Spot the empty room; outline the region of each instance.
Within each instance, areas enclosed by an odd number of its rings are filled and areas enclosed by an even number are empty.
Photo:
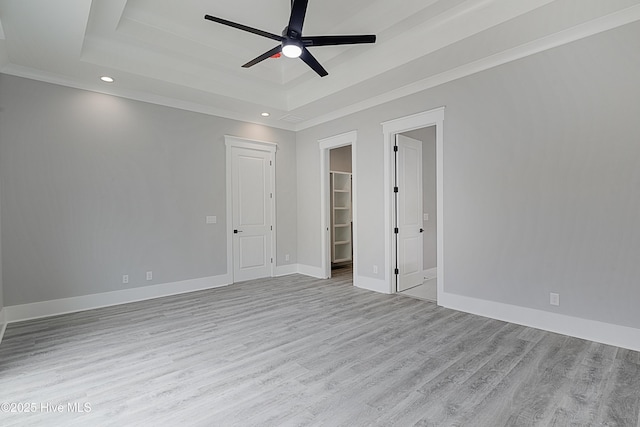
[[[640,426],[640,0],[323,0],[0,0],[0,425],[5,426],[597,426]]]

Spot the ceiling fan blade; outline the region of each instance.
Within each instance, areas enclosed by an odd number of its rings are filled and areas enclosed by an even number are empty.
[[[220,18],[209,15],[205,15],[204,19],[219,23],[225,25],[248,32],[268,38],[278,41],[282,41],[283,37],[279,35],[274,34],[264,31],[230,21]]]
[[[292,8],[290,18],[288,26],[287,36],[294,38],[299,38],[302,34],[302,29],[306,13],[307,5],[309,0],[292,0]]]
[[[248,68],[253,66],[264,60],[269,58],[274,55],[281,52],[282,48],[282,45],[279,45],[274,48],[270,50],[250,61],[243,65],[241,66],[244,68]]]
[[[311,53],[304,46],[302,53],[300,57],[303,61],[319,75],[323,77],[329,74],[328,73]]]
[[[376,35],[337,35],[333,36],[318,36],[302,37],[303,44],[308,47],[317,46],[344,45],[349,44],[360,44],[375,43],[376,39]]]

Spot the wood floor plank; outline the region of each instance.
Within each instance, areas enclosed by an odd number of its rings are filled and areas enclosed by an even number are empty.
[[[36,413],[0,413],[1,426],[49,425],[154,426],[412,426],[611,425],[640,427],[640,353],[445,309],[434,304],[398,295],[381,295],[353,287],[348,269],[325,281],[298,275],[249,281],[221,288],[8,325],[0,350],[0,402],[38,403]],[[91,412],[73,413],[66,404],[90,404]],[[52,412],[47,405],[65,404],[63,412]]]

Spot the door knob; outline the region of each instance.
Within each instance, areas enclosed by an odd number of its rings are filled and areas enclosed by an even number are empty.
[[[424,229],[420,228],[419,232],[422,233],[424,232]]]
[[[235,229],[233,230],[234,234],[241,233],[243,232],[240,230]]]

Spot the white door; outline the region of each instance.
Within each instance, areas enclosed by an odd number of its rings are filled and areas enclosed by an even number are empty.
[[[396,235],[397,261],[397,288],[398,292],[420,285],[423,281],[423,251],[422,186],[422,142],[399,134],[396,137],[396,184],[398,188],[396,195],[396,226],[398,230]]]
[[[271,246],[272,232],[272,186],[271,177],[272,153],[264,151],[236,147],[232,147],[232,208],[234,281],[241,281],[270,276],[272,260]]]

